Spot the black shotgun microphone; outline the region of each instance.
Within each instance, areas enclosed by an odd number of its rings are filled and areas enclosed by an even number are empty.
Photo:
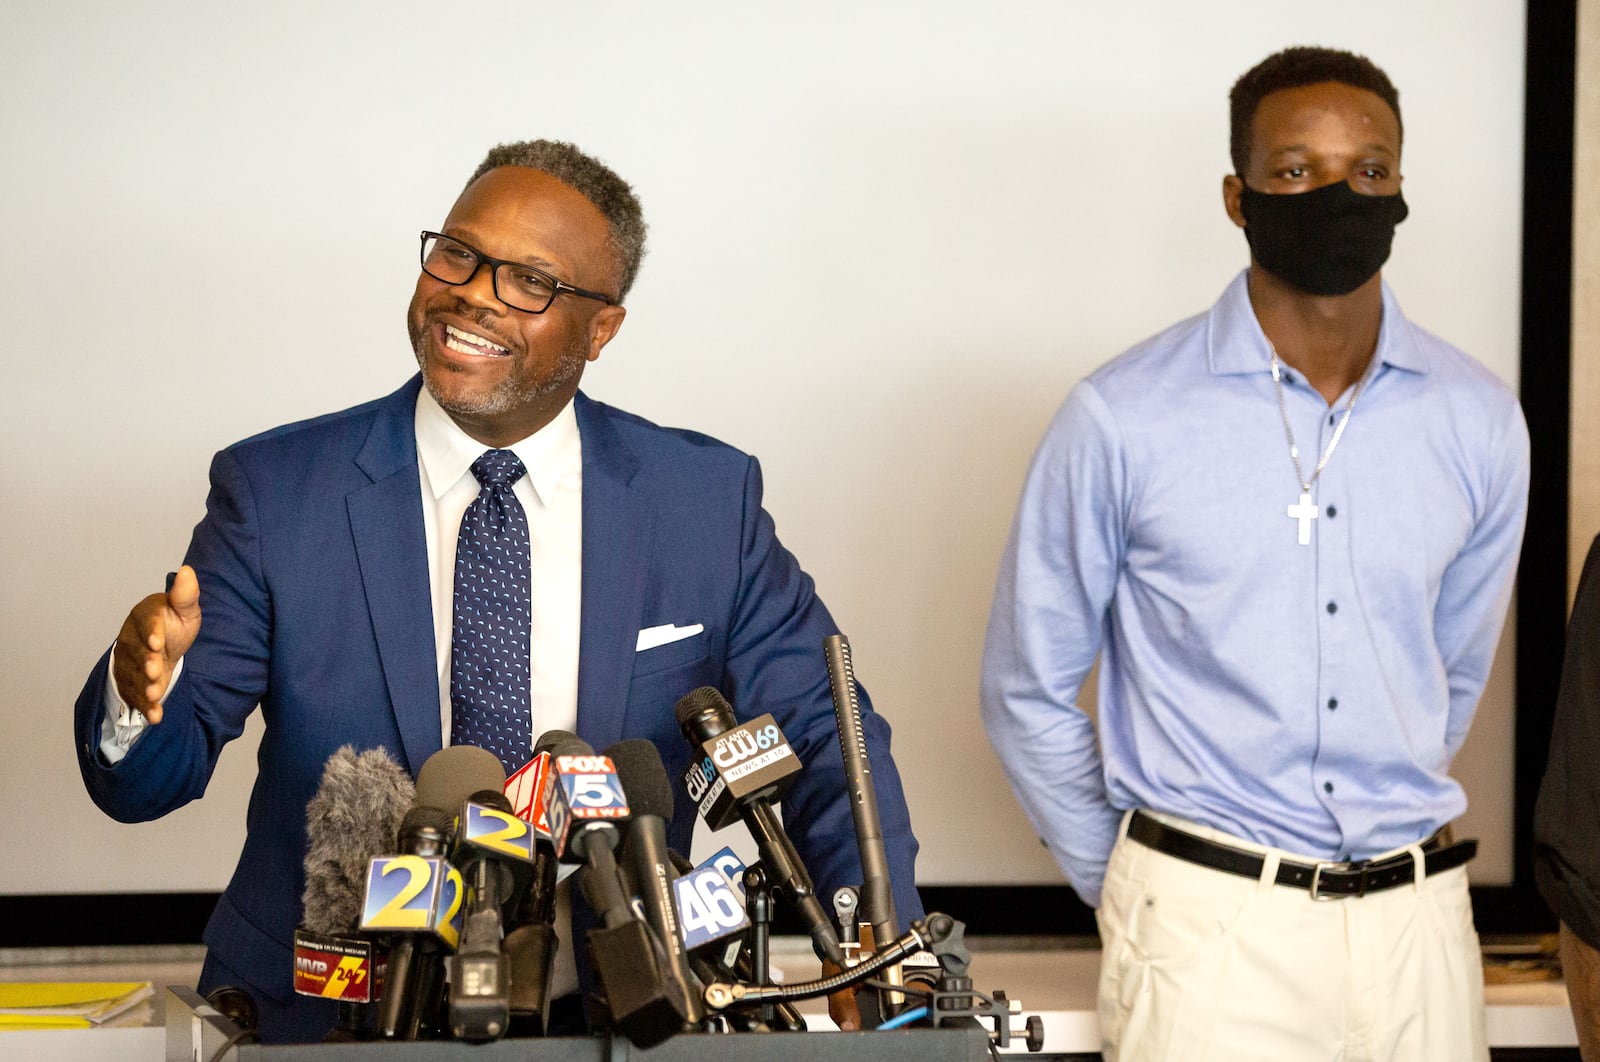
[[[741,795],[733,785],[736,776],[740,782],[754,782],[786,760],[796,770],[795,758],[774,722],[765,725],[755,737],[744,733],[727,701],[715,687],[702,686],[677,701],[675,712],[679,727],[698,756],[704,756],[703,767],[717,776],[700,807],[704,816],[713,805],[719,785],[734,796],[733,804],[754,838],[769,878],[801,915],[819,956],[843,967],[845,959],[831,921],[815,894],[815,886],[770,804],[773,794],[767,786]],[[727,748],[707,753],[706,747],[725,734],[734,739]],[[720,824],[707,820],[715,829]],[[751,767],[754,773],[741,774]]]
[[[666,829],[674,814],[672,786],[656,745],[645,739],[626,739],[605,750],[614,762],[620,782],[629,799],[631,816],[625,839],[625,865],[631,868],[646,920],[665,950],[665,972],[677,982],[687,1004],[685,1018],[689,1024],[697,1024],[705,1018],[701,985],[692,972],[682,938],[679,913],[674,900],[673,880],[677,875],[670,858]]]
[[[873,927],[875,939],[883,943],[894,940],[899,934],[895,913],[886,849],[864,733],[856,683],[854,678],[848,639],[836,633],[824,639],[823,646],[834,707],[847,787],[856,830],[863,881],[861,897],[862,914]]]
[[[306,808],[308,846],[304,864],[303,919],[294,936],[294,983],[297,994],[339,1000],[339,1019],[327,1040],[352,1041],[368,1037],[371,1004],[381,990],[384,956],[373,940],[358,933],[369,860],[391,852],[400,822],[416,798],[411,776],[380,747],[358,753],[349,744],[336,751],[325,763],[319,788]]]
[[[849,643],[842,634],[825,637],[823,647],[833,703],[846,783],[852,811],[862,875],[859,917],[871,925],[873,940],[880,945],[896,938],[899,933],[877,799],[869,762]],[[893,988],[878,995],[878,1014],[887,1018],[906,1001],[903,993]],[[903,967],[894,965],[883,971],[883,980],[894,987],[903,984]],[[875,1025],[868,1007],[862,1007],[863,1021]]]

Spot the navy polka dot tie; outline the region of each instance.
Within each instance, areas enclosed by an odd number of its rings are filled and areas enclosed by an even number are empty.
[[[512,491],[512,484],[525,473],[521,461],[510,450],[487,450],[470,468],[482,487],[464,514],[459,535],[454,579],[451,672],[451,743],[478,746],[496,754],[509,773],[528,762],[532,754],[530,679],[531,582],[527,517]]]

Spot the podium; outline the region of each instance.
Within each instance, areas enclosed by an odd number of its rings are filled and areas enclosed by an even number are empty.
[[[166,990],[166,1062],[330,1062],[374,1062],[391,1059],[407,1062],[736,1062],[989,1062],[988,1031],[979,1027],[857,1032],[683,1034],[645,1051],[618,1037],[595,1037],[503,1040],[482,1044],[441,1041],[268,1045],[237,1043],[223,1048],[238,1029],[191,988],[174,986]]]

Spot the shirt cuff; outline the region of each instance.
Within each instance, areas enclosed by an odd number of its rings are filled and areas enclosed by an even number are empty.
[[[108,660],[103,707],[102,738],[99,747],[100,755],[107,764],[114,766],[124,758],[136,740],[144,731],[148,724],[143,714],[127,705],[117,691],[114,676],[115,646]],[[182,671],[183,661],[181,657],[174,667],[171,679],[160,703],[164,705]]]

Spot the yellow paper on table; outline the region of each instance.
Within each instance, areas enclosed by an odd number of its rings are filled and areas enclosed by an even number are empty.
[[[61,1027],[81,1027],[85,1024],[98,1024],[124,1012],[152,995],[154,991],[150,982],[0,982],[0,1028],[18,1028],[20,1023],[30,1023],[29,1027],[52,1027],[59,1024],[51,1019],[69,1019]]]
[[[58,1028],[90,1028],[93,1024],[87,1017],[59,1015],[38,1015],[34,1016],[8,1013],[0,1013],[0,1032],[9,1031],[32,1030]]]

